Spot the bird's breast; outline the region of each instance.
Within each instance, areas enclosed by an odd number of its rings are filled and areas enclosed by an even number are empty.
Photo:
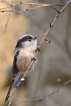
[[[20,51],[20,53],[17,59],[17,63],[16,63],[19,70],[19,71],[24,72],[28,69],[31,63],[31,59],[36,56],[34,55],[36,54],[26,51]]]

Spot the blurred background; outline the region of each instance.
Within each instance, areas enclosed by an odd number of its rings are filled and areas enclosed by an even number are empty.
[[[54,91],[57,90],[60,85],[57,81],[58,78],[62,80],[63,83],[67,81],[71,78],[71,5],[69,5],[65,10],[65,11],[61,13],[59,17],[56,21],[54,25],[54,28],[51,29],[48,35],[50,40],[51,40],[51,43],[47,44],[44,41],[43,44],[41,46],[41,51],[38,55],[38,62],[34,70],[27,74],[26,78],[25,79],[24,85],[21,84],[17,89],[15,92],[14,96],[13,94],[12,106],[71,106],[71,84],[69,83],[68,85],[64,86],[63,86],[61,90],[55,94],[40,101],[35,101],[27,102],[29,101],[24,101],[24,98],[28,98],[31,99],[36,98],[40,98],[44,96],[45,95],[49,94]],[[23,35],[27,33],[28,33],[32,34],[38,38],[38,42],[40,42],[43,37],[44,34],[47,30],[49,26],[49,22],[51,22],[57,12],[53,9],[50,7],[44,7],[42,8],[36,9],[25,12],[27,13],[21,12],[20,14],[5,12],[1,13],[0,11],[0,106],[8,106],[9,101],[7,102],[4,101],[11,82],[12,80],[12,67],[14,51],[15,46],[18,39]],[[50,4],[57,3],[65,3],[69,0],[20,0],[23,2],[42,3],[52,3]],[[12,0],[0,0],[0,8],[3,8],[9,6],[11,3],[12,5]],[[30,7],[25,5],[21,4],[11,8],[18,11],[26,9]],[[17,3],[21,1],[19,0],[13,0],[13,3]],[[57,6],[55,7],[59,10],[63,7]],[[6,23],[7,25],[7,27],[5,29]],[[20,98],[23,101],[19,101]],[[7,22],[7,20],[8,21],[8,25]]]

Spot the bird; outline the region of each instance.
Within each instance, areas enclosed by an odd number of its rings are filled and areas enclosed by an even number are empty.
[[[15,49],[13,63],[13,69],[12,67],[13,75],[13,79],[10,86],[6,96],[5,101],[9,99],[10,98],[10,94],[12,89],[15,84],[15,83],[17,80],[20,73],[22,75],[24,71],[24,74],[27,70],[29,68],[29,71],[33,69],[37,61],[37,55],[36,51],[39,51],[37,40],[37,37],[32,36],[34,35],[28,34],[26,34],[21,37],[20,38],[17,42]],[[32,61],[33,61],[34,59],[34,61],[31,67],[30,68],[29,67]]]

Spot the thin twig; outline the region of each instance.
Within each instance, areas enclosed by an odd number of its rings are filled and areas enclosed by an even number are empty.
[[[26,3],[20,2],[16,4],[11,4],[8,6],[4,8],[0,8],[0,12],[3,12],[1,13],[6,12],[18,12],[19,13],[27,11],[26,10],[30,10],[43,7],[47,7],[58,6],[65,6],[67,4],[62,4],[58,3],[54,4],[40,3]],[[9,8],[14,7],[18,5],[23,5],[21,4],[26,5],[32,6],[32,5],[36,7],[29,8],[25,10],[19,11],[11,10],[6,10]]]
[[[11,13],[10,11],[8,17],[6,24],[5,23],[5,28],[3,34],[1,35],[4,35],[7,30],[7,28],[9,21]],[[13,0],[12,3],[13,5]],[[12,11],[12,8],[11,9]]]
[[[28,5],[33,6],[31,5],[35,6],[33,5],[38,6],[45,6],[43,7],[47,6],[45,7],[56,6],[64,6],[66,4],[62,4],[58,3],[53,4],[41,3],[26,3],[21,2],[14,4],[10,4],[9,6],[2,8],[0,8],[0,10],[6,9],[20,5]]]
[[[27,98],[21,99],[14,99],[17,101],[21,102],[26,101],[30,102],[33,101],[37,101],[42,100],[55,94],[60,91],[62,87],[70,83],[71,83],[71,79],[61,85],[58,89],[49,94],[43,96],[43,97],[32,99],[25,99]]]
[[[4,35],[7,30],[7,28],[9,20],[11,13],[11,11],[8,16],[7,23],[6,21],[4,32],[1,34]]]
[[[64,11],[67,6],[71,3],[71,0],[70,0],[61,8],[63,9],[60,9],[59,13],[58,11],[54,18],[52,22],[51,22],[49,27],[45,34],[44,35],[44,36],[41,41],[39,47],[41,45],[43,41],[46,37],[48,34],[50,30],[53,26],[57,18],[59,17],[60,13]],[[50,26],[51,26],[51,27],[50,28]]]

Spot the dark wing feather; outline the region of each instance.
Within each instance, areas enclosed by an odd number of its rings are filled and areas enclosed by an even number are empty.
[[[16,64],[18,55],[19,55],[20,51],[19,49],[15,54],[13,64],[13,77],[14,79],[17,74],[19,70]]]

